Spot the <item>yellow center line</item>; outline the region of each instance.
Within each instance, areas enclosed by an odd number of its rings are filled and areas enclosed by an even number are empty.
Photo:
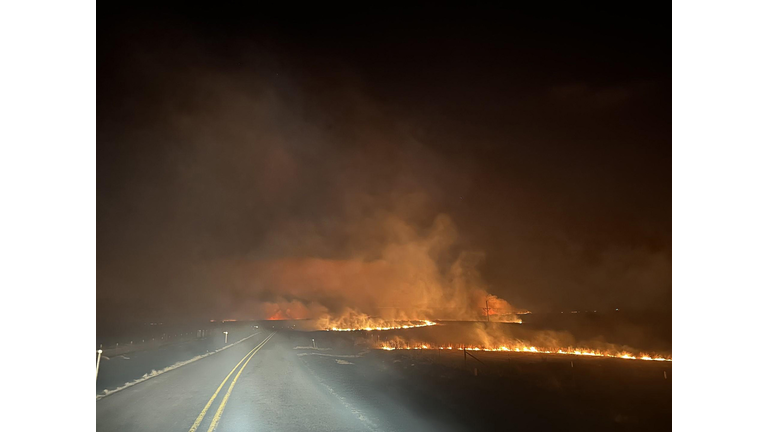
[[[203,420],[208,410],[227,381],[230,377],[240,365],[250,355],[256,351],[265,344],[269,337],[260,343],[245,355],[229,373],[222,382],[219,386],[202,411],[188,432],[195,432],[198,428]]]
[[[234,387],[239,377],[249,362],[260,348],[264,346],[277,332],[272,332],[258,348],[255,352],[253,352],[240,369],[230,385],[227,392],[224,397],[219,407],[212,420],[211,424],[208,429],[208,432],[213,432],[221,418],[223,411],[226,405]]]

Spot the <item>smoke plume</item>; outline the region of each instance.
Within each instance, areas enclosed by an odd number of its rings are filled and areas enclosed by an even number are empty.
[[[317,319],[319,328],[357,328],[382,325],[396,321],[431,320],[476,320],[484,317],[487,300],[493,319],[515,319],[514,310],[508,302],[490,295],[476,268],[482,257],[480,253],[455,250],[457,235],[456,228],[447,215],[438,215],[430,226],[422,231],[393,214],[384,213],[375,219],[367,221],[362,229],[352,235],[349,241],[357,246],[350,256],[345,258],[293,257],[275,259],[246,259],[219,263],[219,272],[233,283],[231,287],[235,296],[247,300],[237,308],[241,314],[273,319]],[[386,240],[366,242],[368,237]]]

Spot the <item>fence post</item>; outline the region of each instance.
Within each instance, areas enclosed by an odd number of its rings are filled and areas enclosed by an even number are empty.
[[[98,355],[97,359],[96,372],[96,380],[98,377],[98,375],[100,363],[100,359],[102,355],[102,350],[100,349],[98,350],[97,351]]]

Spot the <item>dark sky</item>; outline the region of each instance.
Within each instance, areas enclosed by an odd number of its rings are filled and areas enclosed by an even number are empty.
[[[364,300],[345,305],[344,289],[388,289],[370,279],[442,284],[460,261],[473,269],[471,281],[519,308],[539,311],[632,308],[671,311],[671,23],[669,9],[614,10],[590,8],[535,12],[501,8],[449,9],[438,5],[385,10],[338,11],[326,9],[280,11],[235,9],[210,5],[206,8],[118,9],[104,5],[98,8],[97,130],[97,311],[99,322],[262,315],[259,303],[321,305],[330,309],[368,307]],[[305,290],[295,287],[316,276],[305,262],[367,263],[398,260],[389,269],[403,274],[391,280],[381,266],[346,278],[317,269],[329,282]],[[423,256],[434,266],[434,275],[419,275]]]

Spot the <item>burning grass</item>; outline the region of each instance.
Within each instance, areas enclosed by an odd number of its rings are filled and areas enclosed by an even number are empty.
[[[520,353],[559,356],[572,356],[595,357],[664,362],[671,362],[671,351],[662,346],[650,344],[630,345],[611,343],[598,333],[576,335],[564,330],[550,330],[519,324],[492,322],[440,322],[438,326],[385,333],[360,333],[358,342],[374,349],[389,350],[413,350],[474,351]],[[621,341],[632,343],[632,340]]]
[[[393,340],[381,344],[376,348],[384,350],[442,350],[498,352],[507,352],[530,353],[554,355],[569,355],[614,358],[632,360],[661,361],[667,361],[671,363],[672,359],[664,356],[644,353],[636,354],[624,351],[620,352],[616,351],[603,351],[585,348],[576,348],[572,347],[562,348],[550,348],[520,345],[506,345],[494,347],[488,347],[459,344],[437,345],[426,343],[404,343],[398,340]]]
[[[365,327],[345,328],[340,328],[334,327],[325,329],[329,331],[340,331],[344,332],[355,331],[379,331],[396,330],[416,328],[427,327],[437,325],[437,323],[427,320],[420,320],[418,321],[410,321],[406,323],[388,323],[366,324]]]

